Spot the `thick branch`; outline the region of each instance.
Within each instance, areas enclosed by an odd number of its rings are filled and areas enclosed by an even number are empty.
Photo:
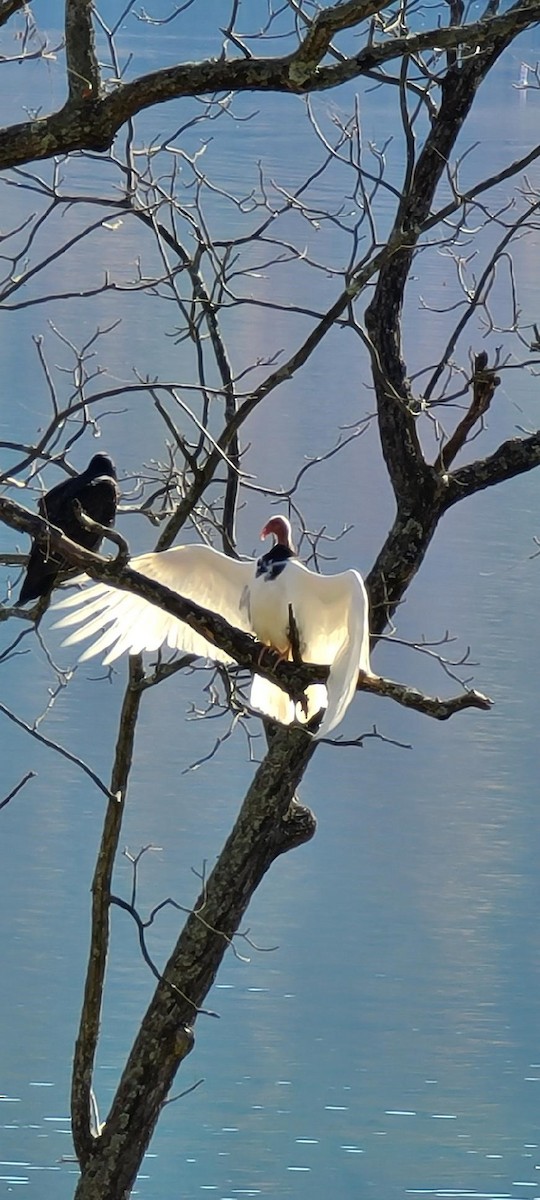
[[[95,49],[94,31],[92,21],[93,0],[66,0],[65,15],[65,30],[68,83],[70,100],[78,102],[99,96],[99,69]]]
[[[408,33],[390,40],[371,44],[343,63],[320,68],[317,73],[315,86],[313,90],[335,86],[337,82],[341,83],[352,80],[361,74],[393,59],[416,55],[432,48],[451,50],[459,48],[474,55],[477,49],[491,48],[500,42],[507,44],[525,28],[537,24],[540,18],[540,6],[537,0],[521,0],[502,14],[465,24],[447,26],[415,33]]]
[[[213,981],[232,937],[236,932],[253,895],[269,867],[281,853],[313,835],[316,826],[312,815],[291,800],[317,744],[298,728],[277,734],[251,785],[234,828],[178,940],[144,1018],[127,1063],[108,1118],[75,1197],[83,1196],[88,1188],[101,1196],[128,1195],[140,1161],[140,1146],[147,1145],[179,1065],[194,1043],[190,1027]]]
[[[421,501],[406,511],[398,511],[391,529],[366,580],[371,607],[371,630],[372,638],[383,632],[412,580],[418,572],[438,524],[443,508],[440,498],[436,492],[431,502],[425,505]]]
[[[421,494],[416,505],[399,510],[388,536],[366,581],[371,605],[371,633],[373,638],[383,631],[421,565],[441,516],[457,502],[480,491],[530,471],[540,465],[540,430],[527,438],[510,440],[502,444],[493,454],[441,477],[431,503],[426,507]]]
[[[502,443],[492,455],[456,470],[447,477],[445,508],[449,508],[461,499],[527,472],[540,465],[540,430],[528,437],[521,439],[512,439]]]
[[[359,24],[368,19],[385,6],[385,0],[350,0],[320,11],[309,24],[309,30],[292,59],[290,71],[291,77],[300,87],[313,76],[313,73],[330,48],[331,41],[336,33]]]
[[[384,678],[378,677],[370,678],[361,676],[358,685],[359,689],[373,694],[387,697],[392,699],[404,707],[412,709],[437,720],[447,720],[456,713],[469,708],[475,708],[487,711],[492,707],[492,701],[485,695],[473,689],[469,689],[454,698],[442,699],[438,697],[430,697],[400,683]]]
[[[296,77],[305,42],[293,54],[279,58],[219,60],[182,64],[145,75],[117,87],[103,98],[94,95],[95,73],[92,68],[92,54],[89,42],[81,63],[76,53],[75,70],[92,84],[92,97],[72,98],[62,110],[45,118],[14,125],[0,131],[0,166],[7,167],[83,149],[108,150],[121,126],[140,111],[175,98],[233,92],[306,92],[332,88],[358,77],[386,61],[436,47],[461,47],[492,46],[497,42],[508,41],[539,19],[540,0],[518,3],[502,15],[461,26],[440,27],[369,45],[357,55],[331,66],[319,67],[315,55],[310,71],[307,64],[301,64],[301,85]],[[337,15],[341,7],[345,19],[342,28],[351,26],[347,4],[333,8]],[[78,0],[77,15],[82,22],[85,18],[84,0]],[[308,31],[306,40],[315,35]]]
[[[395,255],[387,260],[380,271],[373,299],[366,311],[366,325],[373,347],[374,378],[377,395],[379,428],[383,453],[398,505],[411,509],[417,507],[419,482],[426,496],[436,485],[433,470],[424,463],[415,425],[414,406],[401,349],[401,317],[404,293],[418,239],[430,214],[437,187],[445,170],[457,138],[471,107],[479,85],[504,47],[503,40],[483,39],[491,47],[462,65],[448,71],[441,84],[442,99],[439,111],[417,161],[409,164],[412,184],[404,193],[396,215],[394,231],[407,236]],[[497,28],[504,29],[509,41],[513,35],[505,13]]]

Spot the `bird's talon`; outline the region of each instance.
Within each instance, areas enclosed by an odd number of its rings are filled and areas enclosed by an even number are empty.
[[[271,646],[263,646],[259,653],[257,661],[257,666],[262,666],[264,657],[267,653],[271,656],[269,666],[274,668],[283,662],[288,661],[288,655],[279,651],[275,648]]]

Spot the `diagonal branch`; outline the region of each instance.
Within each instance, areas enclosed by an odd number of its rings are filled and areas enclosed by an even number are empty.
[[[532,10],[529,5],[517,4],[500,18],[493,18],[490,35],[482,38],[478,29],[478,43],[483,49],[461,65],[450,69],[441,82],[441,105],[414,168],[412,184],[404,193],[395,218],[394,233],[409,234],[394,256],[387,259],[379,274],[373,298],[366,311],[366,327],[373,347],[374,377],[377,395],[379,428],[383,453],[398,505],[404,510],[418,510],[419,487],[424,494],[421,507],[426,508],[433,504],[437,487],[436,472],[424,462],[416,428],[415,406],[402,355],[401,317],[405,289],[418,241],[429,220],[436,192],[459,133],[474,101],[479,85],[508,41],[515,34],[511,23],[507,24],[508,13],[531,16]],[[470,27],[461,27],[465,45],[471,32]],[[484,28],[491,23],[481,21],[476,24]],[[540,17],[540,2],[535,0],[537,13]],[[441,30],[441,35],[449,34],[448,30]],[[441,45],[448,45],[443,36]]]
[[[474,708],[487,711],[492,707],[492,701],[485,695],[473,689],[468,689],[459,695],[448,699],[442,699],[438,697],[430,697],[398,682],[381,677],[372,677],[360,676],[358,686],[359,690],[391,699],[403,706],[422,713],[440,721],[449,719],[453,715],[468,708]]]
[[[519,0],[502,14],[463,24],[446,26],[415,33],[408,32],[402,36],[377,43],[372,43],[343,64],[318,68],[315,90],[331,87],[339,83],[349,81],[373,68],[397,58],[416,55],[430,49],[460,49],[474,55],[477,50],[494,48],[500,41],[506,44],[527,27],[536,25],[540,18],[540,7],[537,0]]]
[[[501,444],[493,454],[454,471],[447,478],[445,509],[466,497],[527,472],[540,465],[540,430],[522,439],[511,439]]]
[[[277,734],[249,789],[233,829],[167,963],[137,1035],[99,1142],[100,1196],[128,1195],[137,1166],[135,1151],[153,1129],[181,1061],[193,1046],[192,1024],[218,970],[231,938],[237,931],[256,888],[277,857],[313,836],[316,826],[313,814],[291,800],[317,745],[301,729],[291,729]]]
[[[464,445],[469,434],[477,423],[488,410],[500,380],[493,369],[488,367],[488,355],[483,351],[475,356],[473,376],[472,377],[473,395],[470,407],[447,442],[443,445],[434,465],[434,469],[438,472],[446,471]]]
[[[258,642],[250,635],[232,626],[219,615],[188,600],[172,590],[125,565],[123,555],[112,561],[84,549],[66,537],[62,532],[3,496],[0,500],[0,519],[20,530],[27,532],[62,552],[66,559],[95,579],[142,597],[185,622],[208,641],[226,651],[241,667],[265,677],[282,687],[296,702],[303,703],[305,690],[310,684],[323,681],[328,677],[329,669],[327,665],[306,664],[301,661],[285,662],[278,653]],[[476,702],[481,693],[467,692],[453,700],[443,701],[427,697],[400,684],[377,677],[370,678],[360,672],[357,689],[391,697],[399,703],[442,720],[465,707],[489,707],[491,703],[482,697],[482,703]],[[147,686],[141,675],[137,686],[140,693]],[[104,529],[105,537],[110,532]]]
[[[299,666],[280,661],[280,655],[265,646],[264,662],[258,662],[263,648],[254,638],[231,625],[221,617],[184,598],[177,593],[128,566],[123,566],[121,558],[112,561],[85,549],[73,542],[60,530],[6,497],[0,497],[0,520],[18,530],[28,533],[38,541],[59,551],[66,560],[96,580],[135,594],[162,608],[187,624],[208,641],[226,651],[240,666],[264,676],[286,689],[293,699],[300,700],[308,683],[328,677],[328,667]]]
[[[115,798],[107,808],[92,887],[91,943],[82,1009],[74,1056],[71,1097],[72,1132],[75,1149],[80,1162],[87,1161],[93,1147],[92,1124],[92,1080],[99,1033],[110,932],[111,881],[122,824],[127,786],[132,760],[136,727],[142,692],[139,685],[143,675],[140,655],[130,658],[129,679],[123,703],[111,780],[111,792]]]
[[[19,782],[18,784],[13,787],[6,797],[0,801],[0,809],[4,808],[21,790],[29,780],[36,777],[36,772],[30,769]]]
[[[357,25],[368,19],[385,7],[385,0],[349,0],[318,12],[309,25],[309,29],[300,46],[291,59],[290,76],[300,88],[312,77],[314,72],[329,50],[332,38],[339,32]]]
[[[61,745],[41,734],[34,728],[0,702],[0,712],[15,724],[43,745],[57,753],[79,767],[96,785],[109,800],[116,802],[117,798],[115,794],[111,792],[95,772],[80,758]]]

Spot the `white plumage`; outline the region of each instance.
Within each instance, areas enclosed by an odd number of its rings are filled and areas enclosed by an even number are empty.
[[[306,712],[278,686],[255,674],[251,691],[251,706],[285,725],[297,720],[306,721],[324,708],[324,714],[315,736],[325,736],[340,722],[355,693],[359,670],[370,676],[368,602],[362,578],[354,569],[328,577],[309,570],[295,558],[289,521],[284,517],[273,517],[264,528],[260,537],[275,534],[275,546],[259,559],[238,561],[202,544],[176,547],[166,551],[142,555],[131,560],[132,568],[214,613],[290,658],[289,609],[291,605],[299,637],[301,657],[305,662],[331,666],[327,684],[308,687]],[[124,652],[156,651],[161,645],[229,664],[231,657],[175,617],[137,596],[99,583],[60,602],[56,608],[69,611],[56,623],[56,627],[79,626],[63,642],[69,646],[98,634],[81,656],[82,661],[104,652],[104,664],[111,663]]]

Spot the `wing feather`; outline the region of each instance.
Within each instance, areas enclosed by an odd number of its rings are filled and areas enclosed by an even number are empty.
[[[229,656],[177,618],[138,596],[98,583],[81,593],[69,597],[55,606],[56,610],[71,610],[55,624],[55,628],[80,627],[66,637],[65,645],[74,645],[99,632],[100,636],[83,652],[82,659],[87,659],[106,650],[105,664],[111,662],[126,651],[134,653],[144,650],[156,650],[162,645],[222,662],[231,662]],[[164,552],[145,554],[131,560],[131,566],[142,574],[167,586],[186,598],[220,615],[232,625],[247,632],[252,632],[244,597],[254,573],[254,562],[235,560],[206,545],[178,546]]]
[[[286,606],[291,605],[300,637],[303,661],[329,665],[331,669],[326,686],[317,685],[307,690],[308,709],[307,720],[324,706],[325,713],[315,737],[326,736],[341,720],[355,693],[359,670],[371,674],[369,654],[369,616],[367,595],[362,578],[358,572],[352,569],[335,575],[325,576],[311,571],[295,561],[288,563],[282,575],[286,589],[283,599]],[[307,719],[297,710],[298,719]]]
[[[250,692],[250,703],[253,708],[263,713],[271,719],[285,725],[289,724],[295,719],[295,706],[288,694],[275,684],[258,675],[254,675]]]
[[[351,570],[332,577],[320,577],[336,588],[332,596],[332,587],[327,588],[325,615],[333,611],[336,621],[335,630],[340,632],[341,642],[330,663],[330,671],[326,686],[328,701],[325,713],[316,735],[320,738],[325,736],[338,725],[355,695],[359,671],[371,675],[369,644],[369,611],[367,595],[363,581],[358,572]]]
[[[164,552],[146,554],[131,560],[133,568],[222,617],[242,631],[258,634],[251,621],[268,627],[269,615],[275,623],[276,638],[288,627],[288,608],[291,604],[300,639],[303,660],[331,666],[326,685],[313,685],[306,690],[307,713],[280,688],[256,674],[252,680],[251,705],[282,724],[308,720],[322,708],[326,711],[315,737],[326,736],[342,719],[355,694],[359,670],[371,674],[369,654],[369,620],[367,595],[361,576],[353,569],[330,577],[317,574],[295,560],[288,561],[275,583],[257,579],[255,560],[237,561],[205,545],[180,546]],[[72,630],[63,644],[72,646],[91,637],[90,645],[82,652],[82,661],[105,651],[104,664],[111,663],[124,652],[154,651],[165,644],[174,649],[226,663],[232,661],[225,653],[171,614],[135,595],[99,583],[62,601],[54,607],[64,613],[54,627]]]
[[[326,685],[313,685],[306,690],[307,710],[293,703],[285,692],[260,676],[254,676],[251,693],[251,704],[285,725],[296,719],[304,723],[324,708],[324,717],[314,737],[325,737],[341,720],[355,693],[359,670],[371,674],[369,659],[369,624],[367,595],[361,575],[353,569],[331,576],[324,576],[311,571],[298,561],[289,561],[274,583],[254,584],[265,589],[274,588],[276,629],[287,628],[289,604],[292,609],[300,640],[301,656],[305,662],[330,665],[330,672]],[[254,602],[257,612],[257,595],[256,591]]]

